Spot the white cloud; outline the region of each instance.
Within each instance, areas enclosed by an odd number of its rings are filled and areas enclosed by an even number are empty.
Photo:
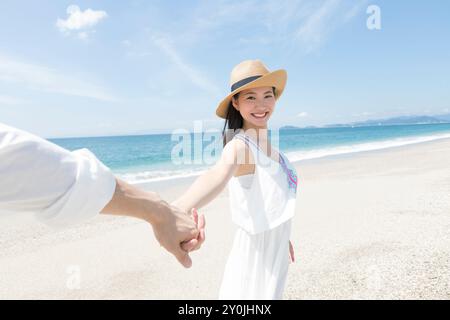
[[[293,51],[300,46],[307,53],[312,52],[321,47],[332,32],[343,24],[347,23],[358,14],[362,12],[363,7],[368,0],[343,1],[339,0],[280,0],[276,1],[268,0],[261,1],[247,0],[237,2],[227,1],[211,2],[205,1],[195,10],[192,20],[187,24],[192,27],[181,30],[176,36],[181,41],[200,42],[206,39],[212,41],[216,39],[216,32],[221,35],[220,40],[226,42],[236,38],[236,26],[240,26],[244,30],[249,30],[245,35],[237,39],[241,45],[251,47],[257,45],[263,46],[272,45],[283,51],[287,50]]]
[[[77,36],[79,39],[83,40],[87,40],[89,36],[89,33],[87,32],[79,32]]]
[[[123,40],[121,43],[122,45],[126,47],[130,47],[131,45],[131,41],[129,40]]]
[[[301,113],[297,114],[297,117],[301,117],[299,118],[303,117],[307,117],[308,116],[307,112],[299,112]]]
[[[321,44],[330,26],[329,19],[331,15],[335,12],[338,7],[340,0],[326,0],[315,10],[312,13],[300,26],[296,31],[295,38],[301,42],[305,45],[307,51],[311,51]]]
[[[267,37],[263,36],[259,36],[255,37],[241,37],[238,39],[239,43],[243,44],[244,45],[251,45],[255,44],[264,45],[268,45],[271,43],[271,39]]]
[[[88,30],[104,19],[108,16],[106,12],[101,10],[97,10],[87,9],[85,11],[81,11],[77,5],[70,5],[67,9],[68,16],[66,20],[58,18],[56,24],[58,28],[63,34],[68,35],[72,32],[77,32],[77,36],[81,39],[86,40],[92,31]]]
[[[73,96],[85,97],[105,101],[116,101],[116,98],[112,95],[104,88],[78,76],[64,73],[50,68],[16,60],[11,58],[0,55],[0,82],[18,84],[33,90],[63,94]]]
[[[368,0],[358,0],[354,5],[344,16],[344,21],[346,22],[354,17],[363,10],[364,7],[368,5]]]
[[[239,51],[232,54],[238,55],[243,52],[249,57],[248,52],[265,52],[260,50],[270,48],[274,54],[296,54],[302,51],[311,52],[321,47],[332,32],[341,25],[347,22],[358,13],[364,0],[355,0],[351,2],[339,0],[280,0],[275,2],[270,0],[249,0],[235,1],[222,0],[218,1],[201,1],[198,6],[189,9],[186,15],[181,16],[177,24],[158,23],[159,19],[155,19],[152,24],[144,31],[150,35],[150,44],[125,39],[122,43],[128,56],[135,58],[144,58],[148,61],[162,61],[161,58],[167,58],[170,65],[163,65],[159,62],[155,62],[150,81],[152,88],[160,95],[167,91],[166,97],[174,97],[174,87],[183,86],[187,80],[204,91],[219,97],[222,91],[207,74],[207,70],[197,66],[199,58],[191,61],[188,57],[199,57],[198,50],[208,46]],[[161,19],[170,18],[170,15]]]
[[[178,69],[182,73],[178,76],[182,77],[183,76],[190,80],[193,84],[211,94],[215,96],[219,95],[221,90],[217,86],[212,83],[210,79],[199,70],[184,60],[172,44],[170,39],[166,36],[158,35],[151,36],[152,41],[170,60]]]
[[[359,13],[364,13],[363,7],[367,4],[368,0],[356,0],[351,2],[339,0],[323,0],[319,6],[308,15],[296,32],[297,39],[305,44],[307,50],[312,51],[316,49],[322,45],[330,34],[342,25],[347,23]],[[314,3],[318,3],[315,0]]]
[[[0,95],[0,105],[19,105],[27,103],[29,101],[26,101],[20,98],[4,95]]]
[[[376,113],[368,111],[363,111],[365,112],[357,113],[352,114],[352,117],[364,117],[376,115]]]

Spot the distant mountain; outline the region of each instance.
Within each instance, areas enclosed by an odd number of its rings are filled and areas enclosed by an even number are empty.
[[[438,119],[450,122],[450,114],[443,114],[441,115],[435,115],[434,117],[438,118]]]
[[[302,129],[306,129],[319,128],[321,127],[315,126],[307,126],[303,127],[291,126],[284,126],[279,129],[280,130],[289,130]]]
[[[325,127],[362,126],[390,125],[396,125],[419,124],[427,124],[446,123],[450,122],[450,113],[449,115],[435,116],[403,116],[384,119],[380,119],[368,120],[360,122],[355,122],[347,124],[336,124],[326,125]]]
[[[293,126],[284,126],[279,129],[281,130],[288,130],[299,129],[299,127]]]
[[[382,119],[376,119],[357,122],[341,124],[332,124],[321,126],[324,127],[358,127],[367,126],[390,125],[397,125],[420,124],[429,124],[446,123],[450,123],[450,114],[441,114],[443,115],[423,116],[404,116]],[[285,126],[279,129],[281,130],[285,130],[300,129],[300,127],[290,126]],[[315,126],[309,126],[307,127],[301,127],[304,128],[319,128]]]

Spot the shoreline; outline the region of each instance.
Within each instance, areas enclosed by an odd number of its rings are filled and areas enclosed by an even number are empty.
[[[373,150],[368,150],[349,153],[330,155],[318,158],[298,160],[299,161],[291,161],[295,167],[302,166],[311,166],[330,163],[334,161],[345,160],[358,159],[370,156],[376,156],[392,152],[404,152],[411,148],[425,146],[433,146],[448,141],[450,144],[450,138],[441,138],[436,140],[420,142],[406,145],[396,146]],[[178,185],[182,185],[186,186],[192,184],[198,177],[201,174],[184,177],[175,178],[163,180],[142,182],[136,183],[133,185],[149,190],[160,190],[157,192],[163,192],[167,189],[171,189]]]
[[[291,161],[293,165],[313,162],[317,160],[336,159],[357,156],[369,152],[375,152],[393,149],[394,148],[401,148],[426,143],[430,143],[443,140],[450,139],[450,135],[443,137],[435,138],[431,140],[419,141],[397,145],[382,147],[371,150],[363,150],[353,151],[335,154],[328,154],[321,156],[310,158],[296,160],[291,158],[297,157],[292,154],[299,154],[300,152],[307,153],[313,151],[323,150],[324,149],[319,149],[296,151],[285,151],[284,153]],[[199,176],[210,167],[205,167],[194,173],[189,173],[177,176],[158,177],[134,181],[127,180],[124,176],[136,174],[140,173],[142,171],[123,173],[117,174],[123,179],[134,185],[158,184],[159,183],[166,184],[166,183],[170,184],[170,181],[182,181],[184,180],[191,181]],[[380,143],[392,140],[381,140],[383,141],[371,142],[367,143]],[[346,145],[342,146],[335,146],[338,147],[345,147],[347,148],[353,145]],[[430,136],[418,136],[415,138],[424,138]]]

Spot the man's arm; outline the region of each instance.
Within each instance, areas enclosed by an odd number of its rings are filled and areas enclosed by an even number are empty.
[[[82,149],[71,152],[56,145],[46,140],[24,131],[0,124],[0,211],[13,212],[28,212],[34,214],[38,220],[54,228],[61,228],[74,225],[87,220],[97,215],[112,198],[116,187],[116,180],[111,171],[104,165],[88,149]]]
[[[4,125],[0,123],[0,212],[27,212],[35,214],[39,220],[53,227],[67,227],[87,220],[97,215],[102,211],[114,214],[129,215],[149,221],[153,226],[157,239],[185,265],[189,264],[188,258],[177,249],[172,239],[167,239],[171,236],[175,239],[187,239],[186,234],[198,234],[195,221],[188,214],[168,205],[155,194],[141,191],[136,188],[116,179],[110,170],[104,165],[87,148],[71,152],[43,139],[24,131]],[[191,250],[197,248],[204,239],[200,238],[184,245],[184,249]]]

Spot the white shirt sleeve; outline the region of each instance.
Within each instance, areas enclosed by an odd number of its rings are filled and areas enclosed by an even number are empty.
[[[73,225],[96,216],[106,205],[111,199],[115,191],[116,181],[111,171],[103,164],[87,149],[82,149],[71,152],[43,139],[26,132],[4,125],[0,123],[0,211],[7,212],[27,212],[34,213],[39,220],[53,227],[59,228]]]

